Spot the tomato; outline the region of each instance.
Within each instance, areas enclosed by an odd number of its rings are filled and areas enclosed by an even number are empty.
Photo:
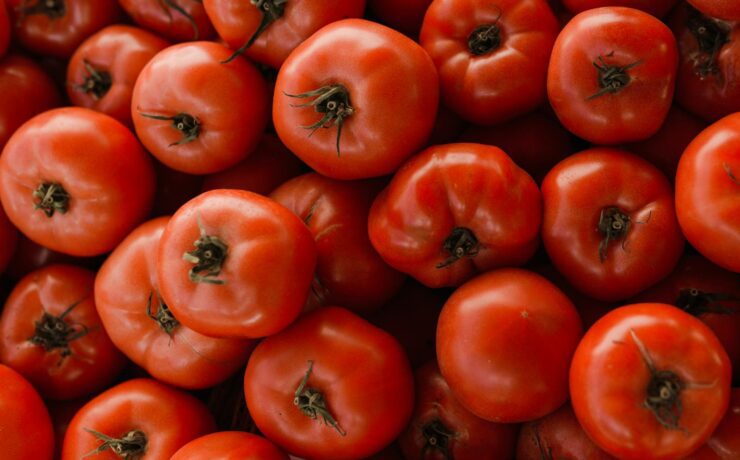
[[[519,269],[500,269],[483,274],[459,287],[446,302],[439,317],[437,329],[436,344],[438,362],[442,374],[460,403],[477,416],[489,421],[507,423],[527,421],[539,418],[555,410],[566,401],[568,394],[568,369],[571,357],[582,334],[581,321],[572,303],[556,286],[535,273]]]
[[[191,40],[205,40],[214,36],[214,30],[201,1],[193,0],[119,0],[120,5],[132,18],[137,24],[175,42],[179,42]]]
[[[69,58],[84,39],[106,26],[117,22],[121,17],[121,11],[117,0],[5,0],[14,22],[14,36],[22,46],[35,53],[62,58]]]
[[[388,174],[396,170],[404,160],[424,145],[433,127],[438,101],[438,82],[436,68],[422,47],[398,32],[381,25],[361,19],[347,19],[327,25],[296,48],[280,69],[276,82],[273,105],[273,120],[277,134],[288,148],[318,173],[335,179],[358,179]]]
[[[182,206],[170,220],[161,238],[158,250],[157,275],[161,297],[182,324],[202,334],[218,337],[261,337],[276,333],[296,319],[306,300],[313,276],[316,259],[316,250],[312,235],[302,221],[287,209],[272,200],[250,192],[235,190],[213,190],[200,195]]]
[[[31,384],[10,367],[0,364],[0,411],[3,415],[0,419],[0,431],[3,435],[0,439],[0,450],[6,458],[17,460],[52,460],[54,450],[54,434],[50,417],[42,399]]]
[[[556,19],[545,0],[500,0],[495,3],[485,0],[434,0],[427,10],[420,34],[420,43],[433,59],[439,73],[443,103],[463,118],[477,124],[492,125],[533,110],[545,102],[547,64],[559,27]]]
[[[635,9],[620,7],[605,7],[592,9],[576,15],[562,30],[555,43],[549,65],[547,87],[549,100],[561,123],[569,130],[580,137],[596,144],[612,144],[642,140],[654,134],[662,124],[670,107],[674,91],[678,54],[675,40],[670,29],[653,16]]]
[[[740,52],[740,22],[728,22],[702,15],[688,4],[684,3],[676,8],[669,18],[669,24],[678,42],[680,57],[675,98],[677,102],[687,110],[709,121],[715,121],[729,114],[740,111],[740,62],[736,57]]]
[[[589,329],[576,350],[570,370],[570,394],[574,411],[581,425],[590,438],[605,451],[621,459],[676,459],[691,453],[704,443],[719,423],[728,406],[730,389],[731,365],[721,344],[709,328],[698,319],[672,306],[655,303],[625,305],[605,315]]]
[[[0,60],[0,98],[3,102],[0,106],[0,151],[4,147],[12,134],[25,122],[37,114],[60,105],[60,95],[53,81],[42,69],[37,63],[23,56],[15,54],[10,54]]]
[[[188,442],[215,430],[214,421],[204,404],[191,395],[171,388],[152,379],[132,379],[117,385],[101,393],[80,409],[70,422],[64,441],[61,460],[76,460],[84,458],[117,460],[124,457],[113,452],[121,452],[132,458],[143,460],[169,459],[177,450]]]
[[[0,59],[6,54],[10,41],[11,34],[10,31],[10,22],[5,1],[0,1]]]
[[[688,241],[703,255],[716,264],[735,272],[740,272],[740,114],[732,114],[711,125],[699,134],[686,149],[679,162],[676,178],[676,211],[681,228]]]
[[[421,29],[425,13],[433,0],[368,0],[368,9],[377,17],[380,22],[413,38],[417,37]]]
[[[151,208],[155,184],[151,161],[134,136],[123,124],[108,116],[85,108],[68,107],[48,111],[38,115],[18,129],[7,143],[0,159],[0,199],[12,223],[30,239],[53,250],[77,256],[88,256],[101,254],[111,250],[136,225],[145,218]]]
[[[367,233],[368,214],[373,201],[383,184],[377,181],[348,182],[329,179],[313,172],[290,180],[276,189],[270,197],[293,212],[307,225],[315,240],[318,254],[316,272],[307,304],[309,308],[322,305],[340,305],[354,311],[367,313],[380,307],[392,297],[400,288],[405,276],[386,264],[370,243]]]
[[[625,299],[658,282],[672,271],[682,254],[684,243],[675,214],[672,189],[667,179],[647,161],[625,151],[611,148],[592,148],[570,156],[554,167],[543,180],[542,189],[544,208],[542,235],[544,246],[554,265],[573,286],[594,299],[612,301]]]
[[[677,0],[562,0],[565,6],[574,13],[579,13],[594,8],[616,6],[626,7],[638,9],[646,12],[656,17],[660,17],[668,13],[677,2]]]
[[[192,440],[177,451],[169,460],[211,460],[215,459],[222,460],[288,460],[288,456],[266,439],[254,434],[234,431],[214,433]]]
[[[721,19],[733,21],[740,21],[740,4],[739,4],[733,0],[688,0],[689,3],[706,15]]]
[[[220,37],[235,51],[231,59],[242,53],[251,59],[278,70],[291,52],[300,44],[325,25],[343,19],[363,16],[365,0],[256,0],[248,2],[240,0],[203,0],[203,4]]]
[[[533,255],[538,245],[542,206],[540,193],[531,177],[521,169],[498,147],[461,143],[430,147],[412,158],[398,171],[387,188],[377,197],[371,209],[368,221],[368,232],[373,246],[389,265],[412,276],[429,287],[456,286],[480,272],[499,267],[523,264]]]
[[[440,373],[437,364],[432,361],[415,371],[416,399],[414,413],[410,423],[399,439],[406,458],[413,459],[433,459],[438,458],[462,460],[492,460],[512,458],[517,434],[517,427],[512,424],[501,424],[489,422],[479,418],[463,407],[455,398],[449,386]]]
[[[603,451],[591,441],[581,427],[570,404],[566,404],[558,410],[540,419],[529,422],[523,425],[519,435],[516,450],[516,460],[573,459],[602,460],[614,460],[614,458]]]
[[[67,94],[74,105],[85,107],[108,114],[130,127],[132,126],[131,109],[131,101],[134,83],[144,66],[153,56],[166,47],[168,43],[155,35],[142,29],[125,25],[113,25],[105,28],[86,39],[74,53],[67,68]]]
[[[175,45],[164,50],[151,59],[140,73],[133,90],[132,113],[136,133],[144,146],[160,161],[173,169],[192,174],[206,174],[226,169],[247,157],[257,145],[266,126],[268,105],[264,79],[253,65],[241,58],[226,65],[221,63],[231,52],[220,44],[209,42],[194,42]]]
[[[705,445],[698,451],[686,459],[689,460],[729,460],[740,458],[740,388],[733,388],[731,392],[730,401],[730,405],[722,420]]]
[[[407,424],[412,413],[414,392],[412,372],[401,346],[388,334],[342,308],[326,307],[309,313],[287,329],[260,342],[249,359],[244,379],[244,387],[248,410],[260,431],[267,437],[293,455],[326,460],[367,457],[379,451],[397,437]]]

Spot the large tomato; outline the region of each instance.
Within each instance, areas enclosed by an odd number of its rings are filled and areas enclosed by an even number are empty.
[[[192,40],[205,40],[211,38],[214,34],[214,30],[201,0],[118,0],[123,8],[137,24],[170,40],[177,42]]]
[[[275,86],[273,109],[273,121],[278,135],[288,148],[320,174],[336,179],[355,179],[384,175],[395,171],[405,159],[424,145],[433,127],[438,103],[438,78],[433,62],[421,46],[402,34],[379,24],[360,19],[347,19],[325,26],[296,48],[280,69]]]
[[[717,18],[734,21],[740,21],[740,4],[735,0],[689,0],[687,1],[704,14]]]
[[[169,460],[288,460],[288,456],[268,440],[255,434],[235,431],[228,431],[209,434],[193,440],[189,442],[177,451]]]
[[[703,447],[685,460],[732,460],[740,458],[740,388],[733,388],[731,394],[730,405],[719,425]]]
[[[697,449],[707,440],[722,418],[728,406],[730,391],[731,365],[722,346],[710,329],[698,319],[672,306],[653,303],[626,305],[605,315],[590,328],[576,350],[570,370],[570,396],[576,416],[589,437],[607,452],[621,459],[678,459]]]

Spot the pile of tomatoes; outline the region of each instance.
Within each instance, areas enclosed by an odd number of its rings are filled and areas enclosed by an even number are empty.
[[[719,0],[0,0],[0,293],[0,457],[11,460],[80,459],[168,460],[515,459],[740,459],[740,387],[740,327],[740,1]]]

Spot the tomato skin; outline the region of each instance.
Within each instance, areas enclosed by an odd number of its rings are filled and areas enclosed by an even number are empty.
[[[2,58],[6,53],[8,49],[10,41],[11,35],[10,27],[10,22],[8,13],[5,1],[0,1],[0,58]]]
[[[722,420],[707,442],[700,450],[689,456],[686,460],[729,460],[740,458],[740,388],[732,388],[729,407]]]
[[[379,451],[401,433],[411,416],[414,396],[413,376],[406,357],[400,345],[388,334],[341,307],[324,307],[308,314],[287,329],[260,342],[250,358],[244,378],[244,384],[247,406],[258,428],[267,437],[290,453],[304,458],[328,460],[367,457]],[[316,419],[308,418],[293,402],[296,390],[307,371],[310,361],[314,362],[305,388],[314,388],[323,393],[329,411],[346,435],[342,436],[337,429],[323,422],[320,416]]]
[[[260,436],[245,432],[232,431],[212,433],[193,440],[180,448],[169,460],[211,460],[215,459],[222,460],[288,460],[288,456],[268,440]]]
[[[548,58],[559,29],[556,18],[544,0],[500,0],[494,4],[484,0],[433,0],[425,15],[420,35],[420,43],[433,59],[439,73],[443,103],[463,118],[471,122],[484,125],[492,125],[534,110],[546,100],[546,79]],[[479,26],[495,24],[500,31],[498,46],[482,54],[473,53],[469,45],[470,37]]]
[[[413,38],[417,37],[421,29],[425,13],[433,0],[368,0],[368,8],[380,21],[380,22]]]
[[[160,35],[171,41],[178,42],[193,40],[205,40],[211,38],[216,34],[202,3],[198,1],[176,0],[171,2],[186,12],[191,17],[193,22],[180,12],[165,3],[158,0],[118,0],[122,8],[129,14],[136,24]]]
[[[732,21],[740,21],[740,6],[734,0],[686,0],[692,5],[706,15],[721,19]]]
[[[616,6],[633,8],[638,9],[657,17],[661,17],[670,11],[677,2],[677,0],[562,0],[562,3],[572,12],[576,14],[591,9],[602,7],[611,7]]]
[[[171,388],[152,379],[130,379],[99,394],[80,409],[70,422],[64,441],[61,460],[78,460],[99,447],[102,443],[88,429],[113,437],[121,437],[133,430],[140,430],[147,438],[146,450],[140,460],[151,460],[168,459],[181,447],[191,440],[214,431],[215,424],[211,415],[205,405],[190,394]],[[108,449],[90,458],[116,460],[121,458]]]
[[[662,124],[670,107],[674,90],[678,57],[676,42],[669,28],[653,16],[635,9],[619,7],[606,7],[592,9],[576,15],[562,30],[555,43],[549,65],[547,84],[549,101],[562,124],[574,134],[595,144],[613,144],[642,140],[654,134]],[[597,94],[602,91],[597,66],[628,68],[628,83],[614,93]]]
[[[348,180],[380,176],[394,172],[404,160],[423,146],[430,134],[437,112],[439,85],[434,64],[423,48],[402,34],[379,24],[360,19],[348,19],[335,22],[323,28],[297,47],[280,69],[276,83],[273,104],[273,120],[277,134],[286,146],[302,160],[317,172],[331,178]],[[349,94],[350,105],[355,110],[344,122],[337,148],[338,131],[336,125],[330,129],[318,129],[309,137],[310,130],[304,129],[323,118],[313,107],[293,107],[306,99],[289,97],[285,94],[299,95],[325,86],[342,84]]]
[[[675,214],[672,189],[667,179],[647,161],[625,151],[611,148],[593,148],[575,154],[562,161],[549,172],[542,184],[544,207],[542,238],[544,246],[554,265],[574,287],[596,300],[613,301],[625,299],[658,282],[672,271],[682,254],[684,242]],[[599,230],[600,217],[615,208],[628,219],[625,234],[619,239],[606,240],[606,233]]]
[[[0,447],[5,457],[17,460],[49,460],[53,459],[54,434],[50,417],[42,399],[32,385],[18,373],[6,365],[0,364],[0,411],[3,415],[0,419],[0,431],[4,434],[0,439]]]
[[[584,430],[593,441],[607,452],[621,459],[669,459],[682,458],[700,447],[709,437],[724,415],[729,403],[731,368],[729,360],[720,343],[710,329],[698,319],[670,305],[651,303],[628,305],[614,310],[603,317],[592,326],[579,344],[572,361],[570,375],[570,393],[574,411]],[[654,378],[649,368],[648,359],[652,361],[655,371],[668,371],[678,378],[681,386],[690,385],[676,394],[681,407],[677,411],[677,429],[662,425],[656,414],[647,407],[648,385],[654,386]],[[666,386],[655,384],[655,390]],[[640,350],[640,343],[645,349],[644,355]]]
[[[477,416],[493,422],[512,423],[537,419],[553,411],[566,401],[568,394],[568,364],[582,334],[581,321],[572,303],[557,287],[539,275],[522,269],[507,268],[484,273],[458,288],[447,301],[439,317],[436,338],[437,357],[441,372],[460,403]]]
[[[129,127],[133,126],[131,115],[131,102],[133,87],[139,74],[148,61],[157,53],[168,46],[167,42],[153,34],[139,28],[125,25],[111,25],[90,36],[80,45],[72,56],[67,69],[67,94],[72,104],[102,112],[115,118]],[[104,72],[110,77],[110,86],[101,97],[84,86],[92,74],[86,67],[86,62],[97,72]]]
[[[686,238],[700,253],[719,266],[735,272],[740,272],[740,114],[732,114],[712,124],[698,135],[685,150],[679,162],[676,177],[676,211],[679,223]]]

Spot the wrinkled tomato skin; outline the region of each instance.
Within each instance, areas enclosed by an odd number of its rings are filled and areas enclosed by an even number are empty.
[[[719,425],[707,442],[702,448],[693,454],[686,458],[686,460],[731,460],[740,458],[740,388],[732,388],[729,408]]]
[[[213,27],[201,1],[173,0],[169,2],[164,2],[160,0],[118,0],[121,6],[138,25],[159,35],[173,42],[181,42],[193,40],[207,40],[215,35]],[[167,5],[166,3],[171,3],[182,9],[192,20],[173,7]]]
[[[288,460],[288,456],[268,440],[255,434],[235,431],[229,431],[209,434],[191,441],[176,452],[169,460],[211,460],[215,459],[224,460]]]
[[[739,4],[733,0],[688,0],[688,2],[708,16],[731,21],[740,21],[740,4]]]
[[[677,2],[677,0],[562,0],[562,3],[572,12],[576,14],[590,9],[602,7],[617,6],[639,9],[656,17],[661,17],[670,11]]]

